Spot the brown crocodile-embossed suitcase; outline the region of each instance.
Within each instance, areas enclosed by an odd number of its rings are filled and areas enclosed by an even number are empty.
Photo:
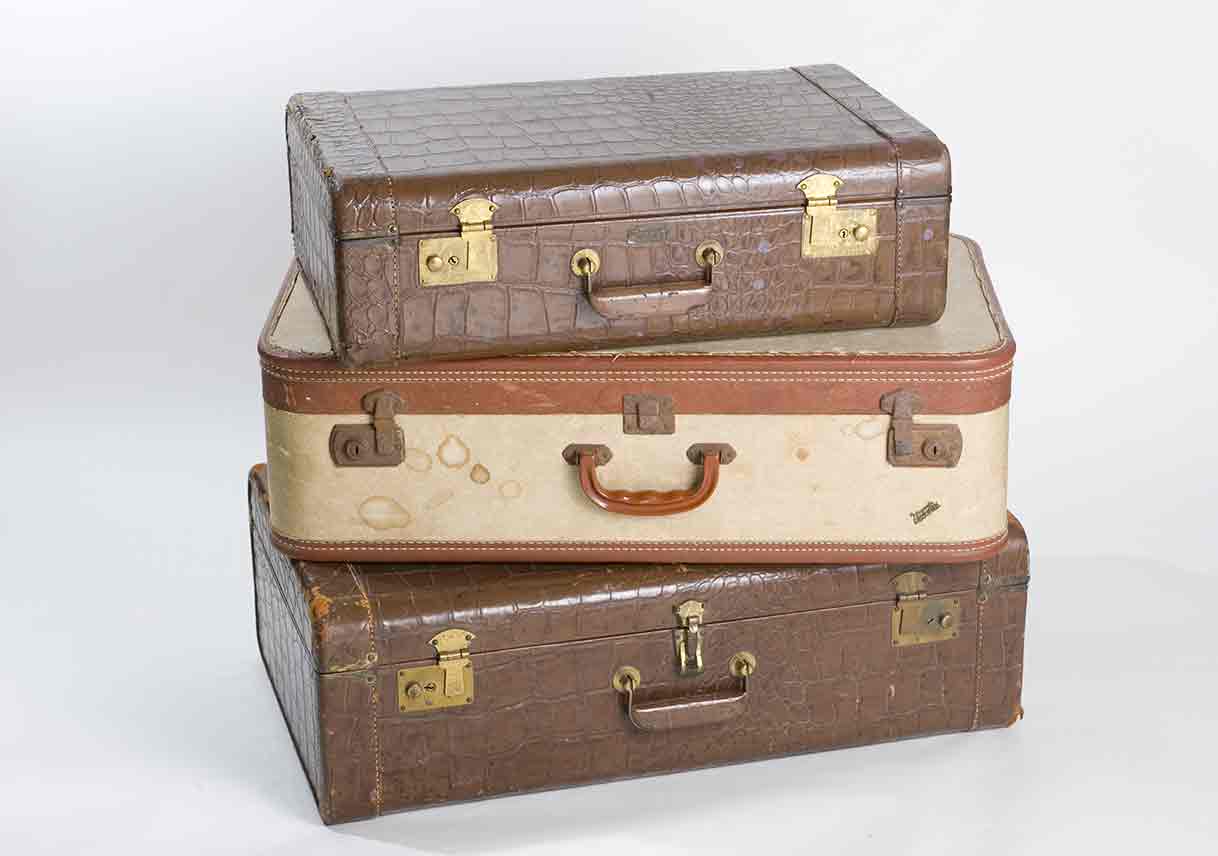
[[[479,356],[836,329],[922,324],[935,320],[944,308],[950,188],[949,153],[931,131],[843,68],[819,65],[784,69],[397,91],[299,94],[288,104],[286,126],[295,245],[341,359],[354,365],[417,357]]]
[[[1028,553],[1024,532],[1013,517],[1004,550],[985,560],[943,565],[901,564],[763,566],[642,564],[475,564],[454,566],[319,563],[289,559],[272,545],[262,468],[249,478],[258,637],[267,670],[324,821],[339,822],[422,806],[918,736],[1011,725],[1020,715]]]
[[[994,554],[1006,537],[1007,416],[1014,346],[974,242],[951,238],[948,308],[936,324],[890,330],[837,331],[745,340],[376,367],[345,367],[332,355],[324,326],[298,271],[290,270],[260,342],[273,528],[278,547],[296,558],[362,561],[588,561],[737,562],[970,561]]]

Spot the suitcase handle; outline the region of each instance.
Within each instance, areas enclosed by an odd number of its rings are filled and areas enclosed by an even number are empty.
[[[624,696],[627,716],[632,725],[640,731],[653,732],[687,727],[718,725],[740,716],[746,708],[749,676],[757,669],[756,659],[750,652],[738,652],[731,660],[728,671],[740,681],[738,692],[718,692],[705,695],[636,704],[633,693],[641,686],[641,674],[633,666],[623,666],[614,673],[611,686]]]
[[[675,315],[682,315],[704,305],[709,301],[713,285],[713,269],[723,258],[723,248],[718,242],[709,241],[699,245],[695,252],[696,262],[703,267],[704,274],[701,279],[671,283],[625,286],[593,287],[593,277],[600,267],[600,256],[595,250],[583,249],[573,255],[571,266],[574,273],[583,279],[586,296],[593,308],[603,317],[610,320]]]
[[[686,490],[658,491],[651,490],[633,491],[607,489],[600,484],[596,475],[596,468],[612,460],[612,452],[606,445],[572,444],[563,449],[562,455],[568,464],[579,467],[580,485],[585,495],[597,506],[609,512],[637,516],[664,516],[692,510],[705,503],[714,492],[718,484],[720,466],[729,464],[736,458],[735,450],[728,444],[705,443],[691,445],[687,451],[688,460],[702,468],[701,478],[695,486]]]

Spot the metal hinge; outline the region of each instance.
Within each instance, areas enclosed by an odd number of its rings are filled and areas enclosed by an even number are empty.
[[[399,670],[397,680],[399,710],[405,714],[465,705],[472,702],[474,695],[473,670],[468,643],[475,638],[473,633],[459,629],[447,629],[433,637],[429,642],[436,651],[436,664]]]
[[[701,674],[703,670],[702,639],[701,629],[704,613],[704,604],[695,600],[689,600],[674,608],[679,626],[674,632],[674,641],[677,659],[678,673],[683,676],[691,676]]]
[[[402,430],[396,424],[395,415],[404,411],[405,405],[400,396],[388,390],[376,390],[365,395],[361,401],[361,407],[372,416],[372,424],[342,424],[333,426],[330,437],[330,450],[333,461],[338,467],[380,467],[395,466],[403,462],[405,442]]]
[[[962,435],[958,426],[951,424],[937,424],[915,423],[913,419],[914,413],[921,408],[922,402],[915,392],[901,389],[882,395],[879,408],[891,416],[887,448],[887,459],[892,466],[952,468],[956,466],[962,453]]]
[[[904,646],[922,644],[957,638],[959,634],[960,598],[929,598],[926,591],[930,581],[928,574],[911,570],[893,579],[892,583],[896,592],[896,600],[892,615],[892,646]]]
[[[498,272],[497,245],[491,221],[494,211],[499,207],[484,197],[471,197],[460,202],[450,210],[460,223],[460,236],[420,239],[418,252],[419,281],[422,286],[431,286],[496,281]]]
[[[803,179],[797,187],[806,197],[800,254],[805,257],[820,258],[873,255],[878,249],[878,213],[877,209],[838,208],[836,194],[843,181],[838,177],[825,173],[816,173]]]

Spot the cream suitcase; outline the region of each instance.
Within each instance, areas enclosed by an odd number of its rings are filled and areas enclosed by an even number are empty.
[[[1008,408],[1014,347],[975,243],[953,236],[949,249],[947,310],[938,323],[923,327],[826,333],[488,360],[357,368],[340,365],[298,266],[292,265],[260,339],[273,536],[279,549],[296,558],[362,561],[953,562],[987,558],[1001,549],[1007,536],[1006,499]],[[734,300],[766,300],[764,282]]]

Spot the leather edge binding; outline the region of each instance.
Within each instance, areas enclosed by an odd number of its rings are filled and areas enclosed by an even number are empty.
[[[258,596],[258,588],[255,581],[255,634],[260,657],[274,698],[282,716],[304,777],[312,792],[321,819],[328,825],[337,821],[329,798],[328,765],[323,763],[318,768],[319,781],[315,783],[310,775],[308,765],[272,672],[263,643]],[[269,566],[270,558],[267,554],[274,546],[262,543],[254,523],[255,508],[263,510],[269,516],[269,498],[266,479],[266,464],[260,463],[251,467],[247,477],[247,495],[252,574],[257,576],[257,557],[260,551]],[[296,633],[297,641],[306,651],[313,664],[315,678],[319,678],[315,653],[299,638],[300,630],[289,616]],[[321,707],[319,703],[316,711],[318,736],[322,743],[321,751],[324,757],[325,736],[321,726]],[[272,572],[272,583],[280,601],[280,607],[287,609],[285,594]]]
[[[1008,540],[1007,530],[989,538],[969,542],[923,544],[900,542],[880,543],[792,542],[768,543],[730,542],[526,542],[510,543],[478,542],[330,542],[299,540],[272,530],[272,541],[279,550],[292,558],[313,561],[350,562],[416,562],[441,560],[447,562],[552,562],[571,561],[616,562],[705,563],[780,564],[805,562],[827,564],[890,562],[927,564],[970,562],[989,558],[1001,552]]]

